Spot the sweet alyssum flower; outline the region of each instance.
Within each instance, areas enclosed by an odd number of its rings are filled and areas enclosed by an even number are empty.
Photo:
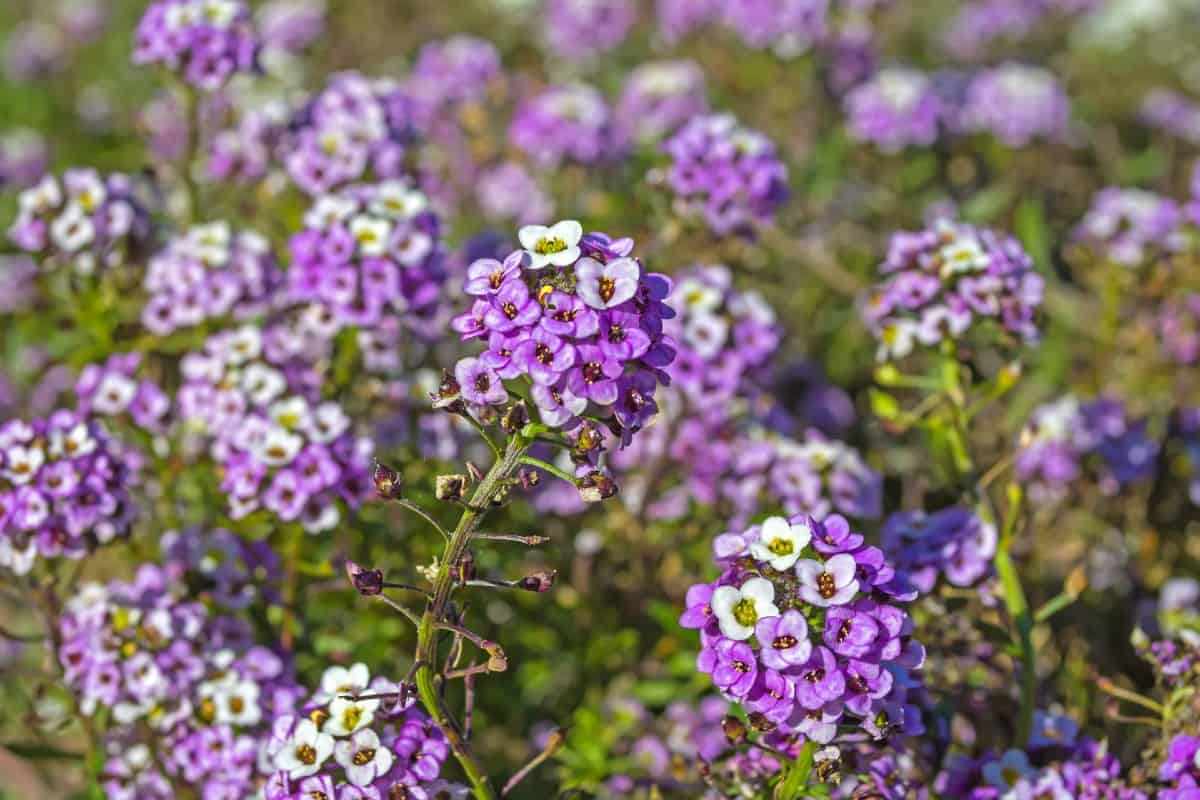
[[[743,126],[729,113],[696,116],[664,143],[662,149],[670,161],[665,171],[666,183],[675,196],[678,209],[682,215],[699,217],[716,234],[748,233],[756,225],[770,222],[775,212],[788,198],[787,168],[778,156],[774,144],[762,133]]]
[[[930,513],[920,511],[895,513],[888,516],[881,531],[881,546],[896,566],[908,574],[916,587],[924,594],[931,593],[939,576],[943,576],[952,585],[962,587],[972,586],[991,573],[991,562],[996,550],[997,534],[994,526],[981,520],[972,510],[964,507],[953,507]]]
[[[470,309],[454,319],[451,326],[466,339],[486,339],[487,350],[460,361],[454,371],[463,398],[476,406],[501,405],[511,398],[505,381],[528,381],[535,411],[544,423],[567,430],[576,428],[589,405],[610,417],[626,437],[640,429],[656,413],[655,388],[668,380],[662,371],[674,357],[673,343],[663,332],[663,321],[674,314],[664,302],[671,284],[664,276],[647,272],[633,253],[632,239],[613,240],[601,233],[584,233],[579,222],[567,220],[551,226],[526,226],[518,232],[523,249],[512,253],[502,262],[488,258],[470,265],[464,291],[476,298]]]
[[[22,192],[18,198],[20,210],[8,233],[11,240],[21,249],[47,258],[51,263],[69,265],[79,272],[89,274],[106,267],[115,267],[134,257],[141,251],[150,234],[149,216],[134,195],[132,180],[128,176],[117,174],[102,176],[92,169],[72,169],[63,173],[61,180],[53,175],[45,175],[37,184]]]
[[[637,18],[637,4],[631,0],[549,0],[544,11],[547,42],[559,57],[574,59],[585,59],[614,48],[622,42]]]
[[[1154,255],[1178,252],[1186,246],[1183,211],[1175,201],[1145,190],[1109,187],[1097,193],[1092,199],[1089,209],[1074,231],[1073,237],[1091,250],[1119,265],[1133,267],[1143,264]]]
[[[249,9],[242,0],[157,0],[148,7],[137,28],[133,59],[138,64],[160,64],[179,73],[191,84],[206,91],[214,91],[221,88],[234,73],[251,71],[257,67],[256,57],[259,46]]]
[[[1068,136],[1070,123],[1070,100],[1055,75],[1042,67],[1010,62],[979,72],[968,86],[957,124],[965,130],[990,133],[1009,147],[1024,147],[1037,138],[1060,142]]]
[[[910,68],[895,67],[880,70],[870,79],[852,90],[844,97],[843,102],[851,135],[858,140],[873,143],[885,152],[897,152],[909,146],[930,146],[936,141],[946,110],[934,87],[932,80],[924,73]]]
[[[408,101],[417,126],[428,131],[434,123],[445,118],[462,105],[482,100],[492,83],[502,77],[502,67],[499,53],[491,42],[474,36],[459,34],[440,40],[428,42],[422,46],[411,72],[403,83],[403,92]]]
[[[874,739],[896,732],[917,733],[922,730],[919,713],[907,695],[917,686],[910,671],[921,667],[925,651],[912,637],[913,623],[895,602],[914,598],[915,592],[874,547],[866,546],[841,518],[833,517],[821,522],[809,517],[795,517],[790,524],[811,533],[794,565],[780,570],[760,553],[772,554],[806,538],[783,532],[785,521],[775,517],[738,535],[729,534],[714,543],[714,552],[723,571],[718,581],[689,589],[682,626],[700,629],[702,649],[696,664],[728,698],[765,717],[785,747],[806,740],[830,742],[840,727],[855,721]]]
[[[648,62],[635,68],[626,80],[615,112],[621,124],[630,128],[630,138],[641,143],[656,142],[677,129],[692,117],[709,111],[703,70],[694,62],[686,60]]]
[[[1031,260],[1014,238],[991,231],[944,220],[925,230],[893,234],[885,261],[879,266],[884,281],[870,293],[863,307],[863,316],[879,343],[879,360],[903,359],[919,345],[932,346],[947,338],[963,337],[976,321],[994,321],[1006,332],[1027,341],[1035,341],[1038,333],[1033,316],[1042,299],[1044,280],[1034,269]]]
[[[608,103],[598,90],[586,84],[574,83],[549,88],[525,100],[517,109],[508,133],[510,142],[543,169],[554,167],[567,160],[585,164],[596,164],[614,160],[624,152],[627,143]]]

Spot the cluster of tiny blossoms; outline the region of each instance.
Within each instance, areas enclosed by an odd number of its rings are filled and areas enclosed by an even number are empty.
[[[662,324],[675,313],[664,302],[672,287],[668,277],[648,272],[632,254],[634,245],[632,239],[613,239],[601,233],[585,233],[577,221],[562,221],[551,227],[527,226],[518,231],[522,248],[503,260],[481,259],[470,265],[464,291],[476,298],[471,309],[455,318],[451,326],[467,340],[486,338],[487,348],[482,354],[461,359],[453,370],[465,401],[477,406],[498,406],[511,400],[503,381],[528,380],[533,403],[542,423],[566,430],[575,428],[589,407],[612,417],[626,437],[641,428],[656,413],[655,390],[668,380],[663,370],[674,358],[674,347]]]
[[[771,50],[783,57],[790,57],[806,51],[827,37],[831,3],[826,0],[657,0],[658,22],[665,38],[673,41],[704,25],[719,24],[729,28],[747,47]]]
[[[1174,200],[1145,190],[1114,187],[1108,187],[1095,194],[1088,210],[1075,229],[1073,237],[1095,253],[1121,266],[1134,267],[1143,264],[1152,256],[1181,250],[1187,242],[1182,230],[1184,212]]]
[[[314,533],[329,530],[340,522],[339,500],[354,509],[369,493],[370,440],[356,436],[342,407],[334,401],[316,402],[285,369],[264,356],[264,334],[256,327],[247,326],[210,337],[203,352],[188,353],[182,361],[184,383],[177,396],[178,417],[190,431],[197,431],[212,438],[210,450],[222,473],[222,487],[229,499],[232,517],[241,518],[263,507],[285,521],[299,520],[307,531]]]
[[[105,177],[91,169],[72,169],[65,172],[61,179],[49,174],[19,196],[20,211],[9,231],[10,238],[18,247],[52,262],[72,265],[79,273],[90,274],[98,268],[119,266],[132,258],[148,238],[150,231],[148,215],[134,196],[131,180],[126,175],[114,174]]]
[[[287,663],[271,650],[251,643],[248,625],[238,617],[213,615],[203,604],[184,598],[181,588],[159,566],[147,564],[140,567],[132,583],[89,584],[68,602],[59,624],[62,644],[58,652],[67,688],[75,694],[82,712],[90,717],[106,709],[112,715],[102,779],[107,797],[117,800],[168,800],[184,784],[207,797],[251,796],[264,779],[258,756],[266,744],[272,718],[292,707],[297,694]]]
[[[909,146],[928,146],[937,141],[942,123],[947,110],[930,77],[918,70],[904,67],[893,67],[881,70],[868,80],[847,93],[843,100],[849,130],[856,140],[875,143],[883,152],[897,152]]]
[[[994,526],[984,521],[972,510],[964,507],[952,507],[933,513],[919,511],[893,513],[885,520],[881,533],[881,546],[896,567],[905,573],[922,594],[932,593],[940,575],[953,586],[970,587],[991,573],[991,561],[996,552],[997,534]]]
[[[788,199],[787,167],[779,157],[774,144],[763,133],[743,126],[730,113],[695,116],[663,144],[663,150],[670,160],[665,177],[681,216],[699,218],[716,234],[748,233],[755,225],[769,223],[778,209]]]
[[[723,573],[716,582],[691,587],[681,625],[701,630],[702,649],[696,665],[725,696],[742,704],[753,715],[751,723],[778,736],[828,743],[844,728],[859,727],[873,738],[921,733],[921,716],[908,695],[919,685],[913,672],[924,663],[924,649],[912,636],[913,622],[895,602],[911,600],[916,594],[887,562],[881,550],[867,545],[842,517],[833,515],[820,522],[808,516],[772,517],[740,534],[723,534],[713,545]]]
[[[424,798],[440,796],[439,791],[458,798],[459,788],[438,778],[450,749],[443,735],[423,711],[416,708],[406,686],[379,676],[372,680],[366,665],[359,663],[348,668],[335,666],[324,670],[318,690],[293,713],[277,717],[263,760],[274,769],[264,790],[265,800],[292,800],[299,797],[345,800],[377,800],[381,798]]]
[[[376,328],[388,317],[396,317],[413,327],[437,310],[445,275],[443,263],[445,254],[438,217],[429,208],[428,197],[402,180],[392,180],[377,184],[351,186],[340,192],[319,197],[304,217],[305,228],[290,238],[292,265],[288,275],[290,300],[302,303],[316,303],[323,307],[341,327]]]
[[[403,90],[410,103],[410,111],[418,128],[428,131],[434,123],[445,118],[462,104],[476,102],[482,99],[491,83],[502,76],[502,67],[499,54],[492,42],[472,36],[459,34],[443,40],[430,42],[422,46],[411,73],[404,82]]]
[[[1181,365],[1196,364],[1200,359],[1200,293],[1188,293],[1170,300],[1162,306],[1158,322],[1159,335],[1163,349],[1172,360]]]
[[[622,42],[637,19],[637,4],[632,0],[547,0],[545,12],[546,40],[557,56],[568,59],[581,60],[612,49]]]
[[[205,320],[230,316],[243,319],[260,314],[269,309],[282,275],[266,239],[253,231],[235,232],[227,222],[219,221],[209,224],[196,226],[170,241],[166,248],[150,259],[143,282],[149,296],[142,315],[143,326],[156,335],[166,335],[176,330],[202,324]]]
[[[968,85],[957,125],[967,131],[989,133],[1009,147],[1024,147],[1037,138],[1058,142],[1067,138],[1070,124],[1070,99],[1053,73],[1041,67],[1010,62],[979,72]]]
[[[1070,485],[1088,469],[1095,477],[1101,492],[1110,495],[1115,494],[1128,484],[1152,476],[1156,468],[1158,445],[1147,433],[1145,420],[1131,420],[1124,403],[1113,397],[1101,397],[1083,403],[1071,395],[1036,408],[1020,435],[1015,463],[1018,478],[1030,485],[1032,495],[1047,500],[1061,497]]]
[[[81,558],[97,546],[127,534],[137,513],[129,491],[141,467],[141,456],[112,438],[94,418],[66,410],[57,410],[47,418],[28,422],[16,419],[0,424],[0,565],[20,575],[29,572],[38,558]]]
[[[137,64],[159,64],[178,73],[191,84],[205,91],[219,90],[234,73],[254,71],[259,47],[249,9],[242,0],[158,0],[150,5],[137,27],[133,59]]]
[[[709,111],[703,70],[694,62],[686,60],[648,62],[635,68],[626,80],[617,107],[617,116],[622,124],[630,127],[629,138],[639,142],[655,142],[674,131],[691,118]]]
[[[81,371],[74,388],[77,399],[77,410],[82,414],[110,417],[128,416],[137,427],[153,433],[162,433],[168,424],[171,401],[160,386],[153,381],[139,377],[138,373],[142,358],[139,352],[111,354],[104,362],[86,365]]]
[[[1032,261],[1014,238],[985,229],[943,220],[920,232],[896,232],[890,241],[886,260],[879,266],[884,280],[870,295],[863,312],[871,331],[880,342],[878,353],[879,360],[900,359],[911,353],[917,343],[931,347],[945,339],[961,339],[976,320],[994,320],[1007,332],[1026,341],[1035,341],[1038,335],[1033,316],[1042,299],[1044,280],[1034,269]]]
[[[615,160],[624,154],[627,144],[612,110],[602,94],[591,86],[579,82],[550,88],[525,100],[517,109],[508,132],[510,142],[541,168],[553,168],[567,161],[591,165]]]

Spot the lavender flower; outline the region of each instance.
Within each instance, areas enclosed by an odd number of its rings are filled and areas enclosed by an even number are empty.
[[[572,161],[587,165],[612,161],[624,153],[626,144],[617,121],[603,96],[591,86],[576,83],[550,88],[524,101],[517,110],[508,133],[510,142],[542,168],[553,168],[566,161]]]
[[[641,143],[653,143],[670,134],[691,118],[708,111],[704,73],[694,62],[686,60],[647,62],[633,70],[625,82],[615,113],[621,124],[631,129],[628,137]]]
[[[587,59],[615,48],[625,39],[637,16],[637,7],[633,0],[548,0],[545,11],[547,42],[558,57],[576,60]]]
[[[23,189],[35,184],[45,172],[49,157],[49,151],[45,139],[34,130],[26,128],[15,128],[0,134],[0,187]]]
[[[681,215],[700,217],[715,234],[748,233],[755,225],[769,223],[788,195],[786,166],[777,156],[775,146],[760,132],[741,126],[731,114],[697,116],[663,144],[663,152],[672,160],[666,172],[666,182],[676,198],[677,209]]]
[[[894,153],[910,146],[930,146],[937,140],[940,124],[946,111],[930,80],[924,73],[908,68],[888,68],[878,72],[869,80],[855,88],[846,95],[843,102],[851,135],[858,140],[873,143],[885,152]]]
[[[747,46],[762,49],[770,49],[782,57],[791,57],[806,51],[826,34],[830,0],[724,0],[721,21],[739,35]]]
[[[879,341],[878,356],[879,360],[902,359],[919,345],[934,346],[946,337],[961,338],[977,319],[995,321],[1003,331],[1029,342],[1039,337],[1033,314],[1041,303],[1044,280],[1034,270],[1031,260],[1015,239],[992,231],[942,220],[928,230],[896,233],[890,240],[887,257],[879,269],[886,279],[871,293],[862,312],[872,332]]]
[[[1183,216],[1179,206],[1172,200],[1146,191],[1111,187],[1096,193],[1089,209],[1074,231],[1074,237],[1110,260],[1120,265],[1130,267],[1144,263],[1151,254],[1162,252],[1170,253],[1182,249],[1184,242],[1182,231]]]
[[[1189,98],[1170,90],[1162,89],[1155,89],[1146,96],[1141,106],[1140,117],[1145,124],[1162,130],[1192,144],[1200,144],[1200,107]]]
[[[234,73],[253,71],[256,67],[256,55],[259,47],[249,10],[242,0],[157,0],[148,7],[137,28],[133,61],[139,64],[159,64],[178,72],[191,84],[205,91],[214,91],[221,88]]]
[[[488,169],[480,174],[476,188],[476,196],[481,209],[488,219],[526,224],[549,217],[554,211],[554,202],[532,174],[517,162],[507,161]]]
[[[881,547],[897,567],[907,574],[922,594],[931,593],[940,575],[952,585],[960,587],[972,586],[991,573],[991,558],[995,555],[997,540],[995,527],[981,520],[972,510],[962,507],[953,507],[929,514],[921,511],[894,513],[885,520],[881,535]]]
[[[418,126],[424,130],[429,130],[436,120],[442,119],[462,105],[482,101],[490,85],[501,77],[502,71],[499,53],[489,41],[466,35],[455,35],[444,40],[429,42],[423,46],[410,75],[404,83],[403,91],[411,104],[411,111]]]
[[[1009,147],[1024,147],[1038,137],[1058,142],[1066,138],[1070,122],[1070,101],[1055,76],[1043,68],[1009,62],[977,74],[967,88],[959,123],[965,130],[990,133]]]

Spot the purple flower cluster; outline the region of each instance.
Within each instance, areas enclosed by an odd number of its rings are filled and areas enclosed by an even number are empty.
[[[722,0],[656,0],[656,18],[661,35],[669,43],[676,43],[693,31],[715,21],[718,16]]]
[[[171,408],[171,401],[156,382],[137,376],[142,360],[140,352],[114,353],[102,363],[88,364],[81,371],[74,387],[78,413],[91,416],[119,417],[127,414],[136,426],[149,432],[160,433],[166,429]]]
[[[149,295],[142,314],[143,325],[153,334],[164,336],[176,330],[198,325],[209,319],[231,316],[236,319],[244,319],[268,311],[283,277],[266,238],[252,231],[235,232],[226,221],[193,227],[185,233],[171,240],[163,250],[150,259],[142,284]]]
[[[670,159],[665,181],[675,196],[678,214],[700,218],[717,235],[750,232],[756,224],[768,224],[789,196],[787,167],[779,157],[774,144],[762,133],[743,126],[729,113],[695,116],[663,145],[663,151]]]
[[[782,57],[791,57],[806,51],[826,37],[829,25],[830,0],[658,0],[657,13],[660,29],[668,41],[676,41],[697,28],[709,24],[721,24],[734,32],[746,46],[758,49],[770,49]]]
[[[868,80],[848,92],[842,99],[851,136],[860,141],[873,143],[885,152],[896,153],[910,146],[930,146],[937,140],[940,126],[948,110],[936,91],[932,79],[916,69],[896,67],[881,70]]]
[[[977,73],[968,86],[958,122],[967,131],[989,133],[1009,147],[1022,147],[1039,138],[1055,141],[1065,140],[1069,131],[1071,110],[1069,98],[1053,73],[1039,67],[1010,62]]]
[[[1200,736],[1177,734],[1169,743],[1167,757],[1159,768],[1158,779],[1169,787],[1159,791],[1157,797],[1161,800],[1198,800],[1200,796]]]
[[[372,680],[366,665],[358,663],[348,668],[335,666],[324,670],[318,690],[293,713],[277,717],[262,758],[273,770],[264,790],[265,800],[291,800],[310,797],[343,800],[378,800],[391,797],[427,800],[444,795],[458,797],[459,788],[438,778],[450,748],[441,732],[423,711],[412,707],[414,701],[404,685],[378,676]]]
[[[898,232],[891,237],[885,261],[879,267],[885,280],[873,290],[862,310],[867,323],[879,343],[879,360],[901,359],[911,353],[917,344],[932,346],[947,338],[961,338],[976,320],[994,320],[1005,331],[1026,341],[1036,341],[1038,333],[1033,316],[1042,299],[1044,280],[1034,269],[1032,262],[1015,238],[986,229],[942,220],[919,232]]]
[[[183,531],[167,531],[160,540],[163,570],[173,582],[186,587],[187,595],[207,602],[224,610],[237,611],[263,600],[278,600],[273,584],[283,574],[279,558],[266,542],[247,540],[225,529],[208,530],[194,528]]]
[[[964,507],[951,507],[931,514],[921,511],[892,513],[884,522],[881,533],[881,547],[895,566],[909,577],[921,594],[932,593],[940,575],[953,586],[970,587],[991,574],[991,560],[996,551],[997,534],[994,526],[984,521],[972,510]]]
[[[960,59],[975,59],[985,55],[989,45],[1001,39],[1013,42],[1022,42],[1032,33],[1049,23],[1049,17],[1054,16],[1069,18],[1093,9],[1099,4],[1096,0],[972,0],[962,6],[946,28],[942,39],[947,50]]]
[[[341,519],[338,501],[354,509],[369,495],[370,440],[354,435],[349,418],[335,401],[319,401],[270,357],[264,335],[258,328],[247,326],[210,337],[203,352],[188,353],[182,363],[184,382],[177,396],[178,416],[188,430],[199,431],[211,439],[210,450],[222,474],[221,486],[229,498],[231,516],[239,519],[263,507],[285,521],[299,521],[310,534],[332,529]]]
[[[270,0],[257,8],[256,21],[264,49],[269,54],[275,52],[299,52],[317,40],[325,29],[325,0]]]
[[[505,161],[487,169],[479,175],[475,189],[476,199],[485,216],[492,220],[528,224],[549,218],[554,213],[554,203],[535,177],[520,163],[513,161]]]
[[[1188,406],[1177,410],[1171,422],[1171,434],[1181,447],[1186,461],[1188,485],[1188,495],[1193,505],[1200,506],[1200,406]]]
[[[1031,485],[1031,494],[1039,499],[1049,500],[1061,497],[1070,485],[1084,473],[1086,467],[1096,478],[1099,488],[1104,494],[1113,495],[1130,483],[1150,478],[1155,473],[1158,443],[1147,435],[1146,420],[1131,420],[1123,403],[1116,398],[1102,397],[1082,403],[1071,395],[1036,408],[1021,434],[1014,464],[1018,478]]]
[[[1184,215],[1175,201],[1144,190],[1110,187],[1102,190],[1093,197],[1089,209],[1074,231],[1074,238],[1114,263],[1129,267],[1141,265],[1151,254],[1176,252],[1186,244],[1181,229]]]
[[[562,221],[551,227],[527,226],[518,231],[523,250],[514,251],[503,261],[481,259],[470,265],[465,291],[476,298],[471,309],[455,318],[451,326],[467,340],[486,338],[487,349],[478,356],[462,358],[453,370],[466,402],[481,406],[505,404],[511,398],[503,381],[528,379],[535,408],[543,423],[564,429],[575,428],[589,407],[611,416],[626,440],[656,414],[655,389],[669,380],[663,370],[674,360],[674,342],[664,334],[663,322],[675,314],[664,302],[672,287],[667,277],[646,271],[633,253],[632,239],[613,239],[601,233],[585,233],[577,221]]]
[[[547,43],[558,57],[576,61],[590,58],[619,46],[625,39],[637,18],[637,3],[633,0],[547,0],[545,11],[545,31]]]
[[[1167,355],[1178,364],[1189,365],[1200,361],[1200,293],[1190,293],[1167,301],[1161,310],[1158,322],[1159,335],[1162,346]]]
[[[333,74],[324,89],[294,113],[277,145],[277,152],[293,182],[308,195],[322,195],[350,182],[362,179],[370,169],[378,179],[398,179],[405,175],[404,157],[412,135],[411,105],[398,86],[386,81],[373,81],[355,71]]]
[[[689,588],[681,626],[700,629],[702,649],[696,664],[723,694],[774,725],[778,734],[824,743],[834,740],[841,726],[856,725],[872,738],[880,739],[898,733],[911,736],[924,730],[919,712],[908,696],[920,685],[917,671],[924,663],[924,648],[912,636],[913,622],[897,604],[915,597],[878,548],[867,546],[842,517],[834,515],[821,522],[806,516],[769,518],[741,534],[724,534],[714,545],[717,561],[724,571],[718,581]]]
[[[566,161],[589,165],[612,161],[624,154],[627,144],[620,125],[604,96],[593,87],[579,82],[549,88],[524,100],[517,109],[508,132],[509,142],[540,167],[553,168]]]
[[[49,158],[49,150],[45,139],[34,130],[26,128],[15,128],[0,134],[0,189],[14,188],[23,189],[36,183],[45,172]]]
[[[129,493],[141,468],[141,456],[111,437],[95,419],[71,411],[57,410],[46,418],[27,422],[16,418],[0,424],[0,565],[20,575],[29,572],[38,558],[81,558],[97,546],[127,534],[138,511]]]
[[[258,42],[249,9],[242,0],[157,0],[148,7],[137,28],[133,58],[137,64],[159,64],[179,73],[191,84],[205,91],[219,90],[234,73],[253,71],[257,65]]]
[[[134,196],[132,182],[126,175],[114,174],[104,177],[92,169],[74,169],[65,171],[61,180],[52,175],[46,175],[35,185],[19,194],[20,212],[8,232],[11,240],[21,249],[44,257],[56,263],[70,264],[80,273],[89,274],[104,267],[114,267],[131,260],[149,237],[150,225],[147,212]]]
[[[110,709],[109,755],[103,770],[105,796],[119,800],[170,800],[180,785],[203,790],[206,797],[250,796],[265,778],[259,769],[259,752],[266,742],[272,718],[291,707],[297,692],[287,664],[271,650],[251,643],[248,626],[242,619],[212,615],[203,604],[183,599],[182,590],[159,566],[145,564],[131,583],[89,584],[70,600],[60,622],[60,659],[66,686],[76,697],[81,711],[90,717],[102,709]]]
[[[463,104],[477,102],[484,98],[490,85],[502,76],[500,56],[494,45],[483,39],[467,35],[456,35],[446,39],[427,43],[422,48],[410,74],[404,83],[403,90],[411,105],[411,112],[418,127],[425,131],[437,120],[445,118],[449,112]]]
[[[1185,96],[1167,89],[1156,89],[1148,94],[1141,105],[1140,120],[1147,125],[1164,131],[1192,144],[1200,144],[1200,106]]]
[[[438,216],[430,210],[427,197],[404,181],[394,180],[372,185],[352,186],[336,194],[319,196],[304,217],[305,228],[290,238],[292,265],[288,275],[290,300],[318,304],[326,310],[337,325],[379,329],[390,318],[397,318],[411,329],[427,333],[421,322],[436,314],[445,277],[444,252]]]
[[[251,181],[263,178],[272,164],[272,153],[281,137],[289,113],[286,104],[279,102],[271,102],[261,106],[241,110],[235,126],[217,131],[211,136],[206,167],[208,177],[216,181]]]
[[[709,111],[703,70],[694,62],[689,60],[647,62],[634,69],[626,80],[618,103],[616,115],[623,125],[629,127],[629,138],[642,143],[656,142],[677,129],[693,117]]]

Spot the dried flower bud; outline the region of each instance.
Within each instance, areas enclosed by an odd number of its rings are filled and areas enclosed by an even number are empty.
[[[482,480],[483,474],[479,468],[479,467],[469,461],[465,463],[468,475],[473,482],[478,482]]]
[[[453,568],[453,576],[455,581],[460,584],[464,584],[476,578],[476,567],[473,554],[468,550],[462,556],[455,564]]]
[[[399,499],[402,495],[403,482],[400,473],[380,462],[376,461],[373,472],[372,477],[377,493],[385,499]]]
[[[516,402],[501,417],[501,427],[504,432],[511,435],[516,433],[522,429],[529,421],[529,416],[526,408],[523,402]]]
[[[609,476],[597,471],[593,471],[579,480],[577,486],[581,499],[588,503],[600,502],[617,494],[618,488],[616,484]]]
[[[602,443],[602,437],[594,425],[588,423],[582,427],[576,440],[573,450],[573,455],[580,457],[586,456],[589,453],[601,447]]]
[[[438,475],[435,480],[435,496],[438,500],[454,502],[461,501],[469,482],[468,476],[461,474]]]
[[[745,724],[737,718],[731,715],[728,715],[723,718],[721,723],[722,729],[727,740],[731,745],[738,745],[744,743],[747,738],[747,730]]]
[[[508,666],[508,662],[507,657],[499,644],[489,641],[485,641],[482,648],[489,656],[487,667],[489,672],[503,672],[507,670]]]
[[[460,397],[461,387],[453,375],[449,370],[443,370],[442,378],[436,393],[430,395],[434,408],[446,409],[456,413],[465,412],[465,406]]]
[[[565,745],[567,737],[567,729],[559,728],[553,731],[548,735],[544,751],[549,755],[554,755]]]
[[[540,481],[540,474],[537,470],[523,467],[518,471],[518,479],[522,488],[527,491],[539,485]]]
[[[518,583],[518,588],[539,593],[547,591],[554,585],[557,574],[557,570],[543,571],[535,572],[521,579]]]
[[[345,569],[350,582],[359,593],[365,596],[372,596],[381,594],[383,590],[383,576],[382,571],[375,569],[367,569],[348,559],[345,564]]]
[[[759,712],[751,712],[748,716],[748,721],[751,727],[760,732],[767,733],[774,731],[778,727],[777,724],[768,719],[765,715]]]

